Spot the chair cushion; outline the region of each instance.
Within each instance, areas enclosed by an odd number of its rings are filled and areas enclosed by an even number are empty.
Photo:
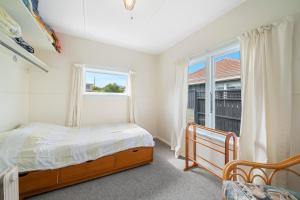
[[[258,185],[250,183],[245,183],[233,181],[224,181],[223,184],[223,198],[227,200],[300,200],[300,193],[295,192],[287,190],[282,188],[266,185]]]

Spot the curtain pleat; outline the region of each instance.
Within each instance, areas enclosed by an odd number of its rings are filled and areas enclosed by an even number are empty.
[[[240,149],[240,159],[261,162],[278,162],[288,157],[290,148],[288,144],[290,140],[291,126],[291,88],[292,84],[291,80],[292,62],[293,19],[285,19],[275,23],[255,29],[245,33],[241,37],[241,56],[242,104],[241,133],[239,149]],[[280,181],[281,185],[285,185],[286,177],[281,176]]]
[[[134,123],[136,122],[135,109],[135,77],[136,73],[134,71],[130,70],[129,72],[128,89],[128,94],[129,102],[128,100],[129,116],[129,121],[130,123]]]
[[[185,131],[187,120],[186,114],[187,114],[188,91],[188,60],[183,60],[176,63],[175,64],[175,77],[174,100],[174,116],[173,118],[174,128],[171,140],[171,149],[175,150],[175,156],[177,157],[180,155],[184,155],[185,137]]]
[[[71,90],[70,97],[69,112],[68,116],[67,125],[71,127],[79,127],[81,123],[82,104],[83,98],[84,82],[83,75],[84,77],[83,70],[83,66],[81,65],[75,65],[73,68],[72,77]]]

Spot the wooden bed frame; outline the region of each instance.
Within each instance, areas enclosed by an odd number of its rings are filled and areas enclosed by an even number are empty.
[[[111,174],[146,164],[153,162],[153,147],[138,147],[116,153],[108,156],[102,157],[98,159],[79,164],[52,170],[34,171],[26,173],[19,173],[19,184],[20,198],[21,200],[28,197],[60,188],[67,186],[73,185],[81,182],[93,179]]]
[[[300,178],[300,173],[291,168],[292,167],[300,164],[300,154],[298,154],[285,160],[277,163],[273,163],[267,164],[247,161],[239,160],[235,160],[228,163],[226,165],[223,171],[223,180],[237,180],[238,176],[242,180],[247,183],[251,183],[257,178],[261,179],[266,185],[271,185],[272,183],[273,178],[278,172],[283,171],[291,172]]]

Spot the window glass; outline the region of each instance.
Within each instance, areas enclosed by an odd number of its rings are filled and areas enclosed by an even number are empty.
[[[219,56],[215,57],[213,60],[215,72],[214,78],[215,84],[215,128],[221,130],[235,132],[238,136],[240,131],[241,111],[241,90],[240,67],[240,51],[229,53]]]
[[[105,71],[99,70],[86,70],[85,73],[85,92],[88,93],[96,93],[101,94],[105,93],[116,94],[126,94],[127,90],[128,76],[129,75],[116,72]]]
[[[188,74],[188,103],[187,120],[190,122],[194,122],[201,125],[205,125],[205,102],[206,94],[205,96],[206,74],[206,64],[204,63],[198,63],[190,66],[189,65]]]

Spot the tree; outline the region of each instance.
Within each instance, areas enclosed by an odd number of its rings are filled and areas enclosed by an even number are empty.
[[[92,87],[92,91],[99,92],[115,93],[123,93],[125,91],[125,87],[123,86],[118,85],[115,83],[112,83],[108,84],[105,86],[101,88],[101,87],[94,86]]]

